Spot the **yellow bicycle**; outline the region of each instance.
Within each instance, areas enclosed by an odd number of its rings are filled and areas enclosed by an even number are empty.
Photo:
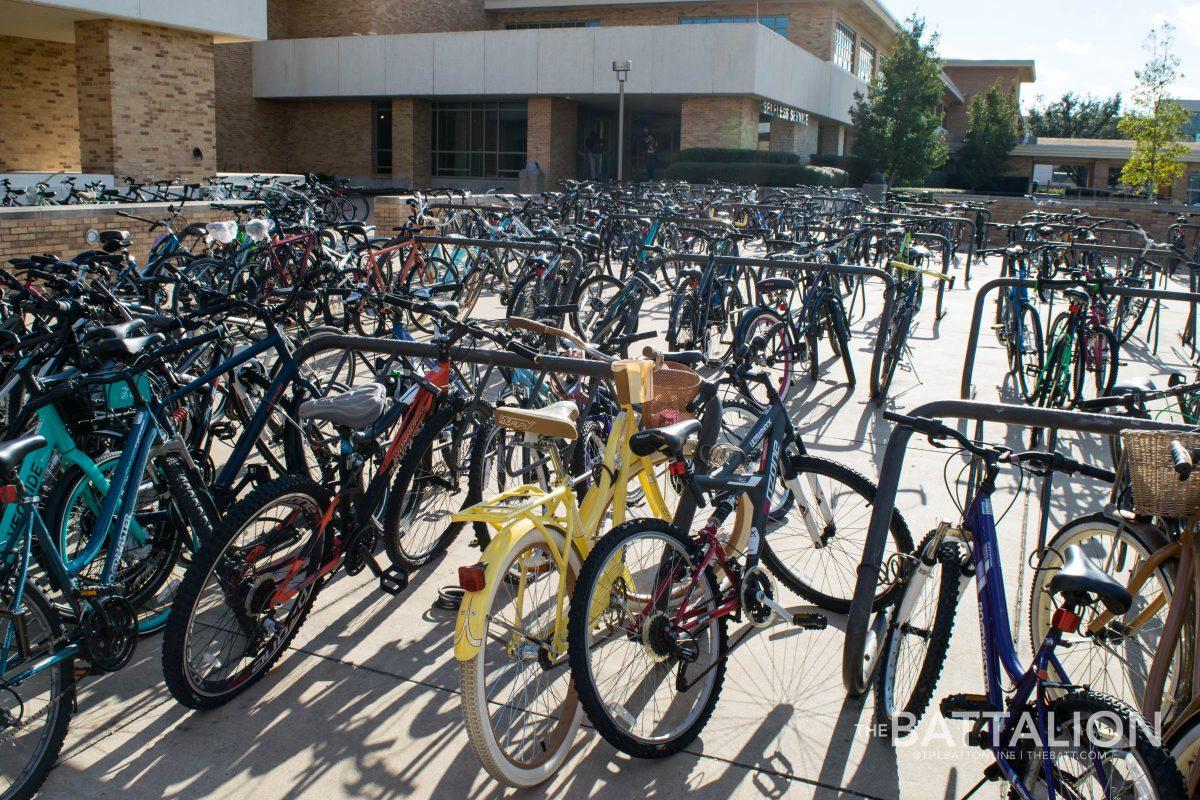
[[[461,568],[458,576],[465,591],[456,622],[453,651],[460,664],[461,692],[468,736],[483,766],[496,779],[513,787],[532,787],[552,776],[567,756],[582,718],[566,656],[567,602],[583,561],[605,524],[619,525],[638,510],[666,520],[673,514],[654,470],[665,461],[660,453],[640,458],[631,452],[628,438],[639,430],[635,406],[653,396],[653,361],[616,361],[612,366],[619,411],[605,445],[603,460],[582,497],[576,490],[582,478],[570,476],[561,464],[560,442],[575,440],[578,405],[569,400],[538,409],[496,408],[495,424],[524,434],[524,444],[547,453],[555,473],[549,489],[535,484],[522,485],[454,515],[454,521],[485,523],[496,532],[478,564]],[[587,346],[565,331],[521,320],[522,327]],[[640,509],[631,509],[627,498],[635,480],[645,495]]]

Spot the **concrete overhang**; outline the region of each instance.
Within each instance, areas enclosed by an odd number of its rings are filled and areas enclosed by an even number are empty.
[[[1040,138],[1031,142],[1020,143],[1013,148],[1012,155],[1036,158],[1090,159],[1124,161],[1129,159],[1133,152],[1135,142],[1128,140],[1103,140],[1048,138]],[[1189,163],[1200,163],[1200,143],[1184,142],[1189,151],[1183,156],[1182,160]]]
[[[255,43],[253,55],[253,86],[255,98],[280,99],[406,96],[435,97],[614,96],[619,88],[611,66],[614,60],[633,60],[625,91],[632,96],[753,95],[847,124],[855,92],[866,92],[865,82],[755,23],[696,26],[671,25],[496,31],[276,40]]]
[[[0,34],[17,37],[63,42],[74,42],[74,22],[81,20],[111,18],[211,34],[216,42],[263,40],[267,38],[267,0],[205,0],[199,2],[180,0],[0,0],[0,17],[4,22]]]
[[[1036,83],[1036,62],[1032,60],[1021,59],[1017,60],[1002,60],[950,59],[943,61],[943,68],[948,69],[967,69],[976,68],[994,70],[1014,70],[1018,72],[1021,83]]]

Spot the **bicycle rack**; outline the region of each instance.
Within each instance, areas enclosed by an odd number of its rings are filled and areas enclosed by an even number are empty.
[[[878,268],[852,265],[839,265],[787,260],[725,256],[711,256],[700,254],[674,254],[663,258],[664,263],[679,262],[706,265],[715,261],[734,266],[784,269],[808,272],[827,270],[835,274],[877,278],[885,284],[884,304],[873,354],[869,385],[871,397],[875,396],[879,389],[879,375],[887,329],[885,321],[891,318],[895,299],[895,282],[891,275]]]
[[[876,494],[847,622],[842,667],[843,685],[849,695],[857,697],[866,691],[877,662],[876,653],[867,651],[872,645],[870,634],[876,633],[875,646],[881,645],[878,629],[872,630],[872,602],[876,588],[908,442],[914,431],[898,425],[893,429],[884,452]],[[1125,430],[1191,431],[1189,426],[1157,422],[1149,420],[1007,404],[994,404],[965,400],[941,400],[922,405],[910,411],[909,415],[930,418],[974,421],[979,425],[991,422],[1035,428],[1113,435]],[[992,287],[994,280],[983,289]]]
[[[916,222],[934,222],[943,224],[948,223],[958,226],[970,226],[970,237],[959,237],[960,244],[965,239],[968,245],[967,254],[964,267],[964,286],[969,288],[972,262],[977,249],[978,232],[974,221],[965,217],[942,216],[898,213],[900,212],[879,212],[874,215],[881,219],[906,220]]]

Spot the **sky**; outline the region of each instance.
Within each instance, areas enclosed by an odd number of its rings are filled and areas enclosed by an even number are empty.
[[[1027,108],[1037,103],[1038,94],[1051,101],[1070,91],[1106,97],[1119,91],[1128,102],[1135,80],[1134,71],[1148,60],[1143,45],[1149,31],[1165,20],[1176,26],[1175,53],[1182,58],[1182,77],[1174,93],[1179,99],[1200,99],[1200,3],[1196,0],[908,0],[882,0],[887,8],[901,21],[916,11],[941,33],[940,55],[944,58],[1035,59],[1037,82],[1022,89],[1022,104]]]

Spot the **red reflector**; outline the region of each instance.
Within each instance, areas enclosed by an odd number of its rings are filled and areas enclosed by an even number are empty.
[[[693,279],[689,281],[689,288],[694,288],[698,287],[698,281],[697,281]]]
[[[485,570],[483,564],[478,564],[470,566],[462,566],[458,568],[459,583],[462,589],[469,592],[477,592],[485,589]]]
[[[0,503],[9,503],[16,502],[18,495],[17,486],[9,484],[11,485],[0,486]]]
[[[1080,616],[1065,609],[1058,609],[1054,614],[1052,620],[1052,624],[1055,629],[1064,632],[1073,633],[1078,630],[1081,620]]]
[[[669,466],[670,473],[674,476],[685,476],[687,469],[686,463],[682,461],[673,461]]]

